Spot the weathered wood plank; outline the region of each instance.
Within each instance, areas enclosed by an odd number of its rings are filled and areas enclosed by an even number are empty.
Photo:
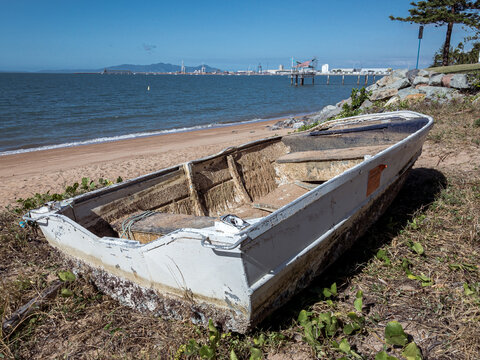
[[[227,158],[228,166],[230,174],[234,183],[235,187],[238,192],[242,197],[245,202],[250,202],[253,200],[252,199],[246,190],[246,189],[242,181],[238,171],[237,167],[233,158],[232,155],[228,155]]]
[[[185,176],[187,181],[190,197],[194,205],[195,213],[198,216],[205,216],[206,212],[201,203],[200,200],[193,178],[192,163],[188,162],[183,165],[184,167]]]

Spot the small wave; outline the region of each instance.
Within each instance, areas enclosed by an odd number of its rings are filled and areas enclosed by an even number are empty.
[[[0,152],[0,156],[10,155],[24,153],[46,150],[73,147],[84,145],[103,143],[138,138],[147,137],[165,134],[186,132],[204,129],[226,127],[236,125],[272,120],[273,119],[268,119],[254,118],[256,119],[230,123],[217,123],[172,129],[162,130],[150,132],[145,132],[128,134],[109,137],[104,137],[81,141],[77,141],[59,144],[48,145],[30,148],[11,150]]]

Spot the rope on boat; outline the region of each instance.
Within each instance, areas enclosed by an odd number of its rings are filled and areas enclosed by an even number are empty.
[[[155,214],[155,212],[150,210],[149,210],[142,213],[132,216],[128,218],[123,221],[121,226],[122,228],[122,232],[120,236],[120,238],[124,238],[125,234],[128,234],[125,238],[129,239],[133,239],[133,235],[131,231],[131,227],[137,222],[149,217]]]

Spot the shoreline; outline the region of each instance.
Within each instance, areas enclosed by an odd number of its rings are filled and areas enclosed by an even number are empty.
[[[169,129],[160,130],[149,132],[127,134],[108,137],[97,138],[72,142],[58,144],[44,145],[37,147],[0,151],[0,157],[28,153],[58,149],[62,149],[99,144],[128,140],[133,139],[138,139],[164,135],[171,134],[178,134],[209,129],[225,128],[246,124],[252,124],[266,122],[287,120],[285,119],[292,118],[297,119],[306,116],[310,116],[319,112],[320,110],[314,112],[291,114],[272,118],[247,120],[230,123],[214,123],[189,127]]]
[[[286,117],[204,129],[170,133],[76,146],[26,152],[0,156],[0,207],[14,205],[19,198],[26,198],[38,193],[62,193],[67,185],[81,181],[82,177],[87,177],[96,181],[100,178],[114,180],[119,176],[126,180],[170,166],[216,153],[225,148],[276,135],[284,135],[294,130],[288,129],[269,130],[271,126]],[[295,118],[308,115],[296,115]]]

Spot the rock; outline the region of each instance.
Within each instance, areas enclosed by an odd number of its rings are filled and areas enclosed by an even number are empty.
[[[392,72],[392,76],[395,77],[402,79],[400,78],[405,78],[407,77],[408,69],[397,69]]]
[[[369,108],[373,106],[373,103],[368,99],[366,99],[362,104],[360,107],[361,110]]]
[[[423,101],[426,97],[426,95],[421,93],[416,93],[418,94],[412,94],[408,95],[405,97],[405,101],[412,103],[413,102],[418,102]]]
[[[301,128],[301,127],[306,125],[306,122],[304,121],[301,121],[294,123],[292,126],[293,129],[297,129]]]
[[[406,97],[407,96],[413,94],[417,94],[421,93],[419,90],[411,87],[403,89],[402,89],[398,91],[398,95],[400,99],[400,100],[404,100]]]
[[[400,79],[401,78],[391,75],[387,75],[389,76],[386,76],[377,81],[377,83],[378,87],[382,87],[387,86],[394,83],[396,81]]]
[[[338,107],[332,105],[328,105],[322,109],[319,114],[314,117],[314,121],[319,122],[323,121],[336,116],[340,113],[342,109]]]
[[[274,126],[270,126],[272,127],[269,129],[273,131],[274,130],[279,130],[282,128],[276,125],[272,125]]]
[[[419,70],[417,69],[412,69],[414,70],[409,70],[406,74],[406,76],[410,83],[414,83],[413,82],[415,78],[419,72]]]
[[[470,87],[467,76],[466,74],[455,74],[451,79],[450,83],[450,87],[457,89],[469,89]]]
[[[398,89],[392,88],[383,88],[385,89],[380,89],[373,92],[372,93],[369,97],[370,100],[373,101],[381,100],[389,98],[398,94]]]
[[[451,74],[443,76],[442,81],[442,86],[445,87],[449,88],[451,87],[450,84],[451,80],[453,76],[453,74]]]
[[[428,77],[430,76],[430,72],[426,70],[421,69],[421,70],[418,71],[417,76]]]
[[[367,87],[366,90],[368,92],[372,92],[378,89],[379,87],[378,83],[380,80],[375,83]]]
[[[442,79],[444,75],[445,74],[434,74],[429,78],[429,82],[428,85],[431,86],[441,86],[442,84]]]
[[[414,86],[422,84],[428,84],[429,82],[429,77],[419,76],[420,75],[416,76],[412,84]]]
[[[341,101],[336,104],[336,107],[343,108],[343,105],[346,104],[351,105],[352,101],[352,98],[350,97],[347,99],[345,99]]]
[[[390,88],[399,90],[407,87],[410,86],[410,83],[407,78],[401,78],[393,83],[386,86],[386,88]]]
[[[289,119],[285,120],[284,121],[284,127],[289,127],[294,126],[292,125],[296,122],[295,118],[291,117]]]
[[[453,100],[463,98],[459,91],[454,89],[443,87],[426,86],[418,90],[423,94],[425,94],[425,99],[432,101],[436,101],[440,103],[444,103],[449,102]]]
[[[385,103],[384,107],[387,107],[395,105],[399,103],[400,101],[400,97],[398,96],[393,96],[392,98],[388,100],[386,104]]]

